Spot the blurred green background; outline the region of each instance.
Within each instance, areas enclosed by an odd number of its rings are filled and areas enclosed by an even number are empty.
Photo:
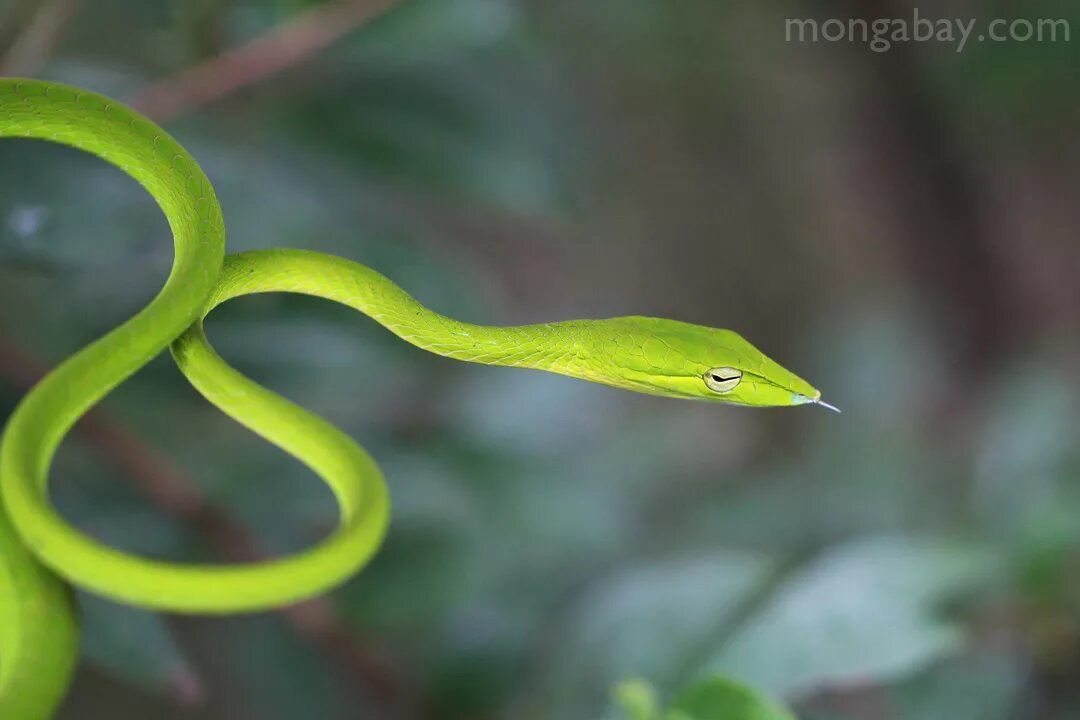
[[[0,0],[0,72],[64,80],[134,103],[166,126],[202,163],[223,201],[231,251],[290,245],[344,255],[381,270],[434,309],[473,322],[507,324],[631,314],[659,315],[738,330],[845,410],[754,411],[637,396],[541,373],[458,364],[415,350],[366,319],[336,306],[281,294],[244,300],[216,312],[208,327],[217,349],[243,371],[328,418],[372,450],[390,482],[395,514],[385,547],[365,572],[325,600],[284,613],[225,619],[160,617],[83,596],[84,639],[79,674],[60,718],[382,718],[464,720],[606,717],[611,686],[628,676],[649,679],[665,696],[700,675],[722,671],[790,703],[802,720],[1051,720],[1080,717],[1080,202],[1080,41],[900,45],[879,54],[858,43],[786,43],[785,18],[911,17],[910,2],[666,0],[440,0],[337,0]],[[55,499],[73,523],[121,547],[165,558],[221,562],[300,548],[325,534],[336,520],[330,494],[302,467],[209,408],[163,356],[114,393],[64,446],[53,473]],[[162,283],[171,259],[168,228],[150,198],[121,173],[86,155],[36,142],[0,142],[0,417],[6,416],[36,375],[139,309]],[[926,16],[1066,18],[1077,31],[1077,3],[972,1],[919,7]]]

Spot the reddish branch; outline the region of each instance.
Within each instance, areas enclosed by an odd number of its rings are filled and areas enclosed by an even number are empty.
[[[159,122],[166,122],[199,107],[263,80],[296,64],[327,47],[377,14],[395,4],[395,0],[339,0],[306,12],[248,43],[147,87],[129,100],[129,104]]]
[[[0,75],[13,76],[33,76],[51,54],[53,49],[74,17],[78,8],[79,0],[46,0],[39,5],[30,19],[15,39],[0,63]]]

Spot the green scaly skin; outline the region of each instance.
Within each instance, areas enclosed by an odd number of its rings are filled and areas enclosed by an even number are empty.
[[[228,613],[271,609],[327,591],[357,572],[377,550],[388,527],[389,499],[379,468],[362,448],[326,422],[248,380],[224,363],[207,343],[201,321],[219,303],[254,292],[295,292],[323,297],[358,309],[417,347],[458,360],[545,370],[638,392],[756,406],[786,406],[818,401],[819,392],[732,332],[654,318],[631,317],[502,328],[466,324],[428,310],[385,277],[368,268],[337,257],[295,250],[267,250],[225,257],[224,222],[212,186],[192,157],[155,124],[113,100],[68,86],[32,80],[0,79],[0,137],[26,137],[58,142],[89,152],[119,167],[145,187],[162,209],[174,234],[175,260],[169,279],[155,299],[130,320],[61,364],[25,397],[7,423],[0,452],[0,720],[33,720],[50,717],[65,693],[75,663],[77,627],[67,582],[122,602],[167,612]],[[47,480],[53,454],[74,423],[107,393],[171,344],[175,361],[197,389],[231,417],[304,462],[331,487],[340,505],[340,527],[319,545],[293,556],[243,566],[206,566],[164,563],[120,552],[102,544],[67,524],[48,501]],[[714,368],[741,375],[734,388],[717,392],[704,378]]]

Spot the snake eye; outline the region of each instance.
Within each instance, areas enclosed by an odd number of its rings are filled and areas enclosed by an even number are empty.
[[[718,367],[710,370],[704,374],[704,380],[707,386],[712,390],[721,394],[731,392],[740,382],[743,374],[740,370],[729,367]]]

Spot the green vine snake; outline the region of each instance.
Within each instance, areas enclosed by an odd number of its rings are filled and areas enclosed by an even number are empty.
[[[155,123],[117,102],[67,85],[6,77],[0,81],[0,137],[33,138],[65,144],[95,155],[125,171],[149,192],[165,214],[175,240],[172,271],[158,295],[134,317],[59,365],[23,399],[7,422],[0,453],[0,720],[34,720],[50,717],[66,691],[77,653],[77,622],[67,582],[123,603],[169,612],[230,613],[274,608],[325,592],[357,572],[377,550],[389,524],[389,495],[377,466],[363,449],[328,423],[238,374],[214,352],[203,333],[202,320],[219,303],[250,293],[289,292],[319,296],[358,309],[410,343],[435,354],[469,362],[540,369],[642,393],[755,406],[822,404],[819,391],[763,354],[735,332],[645,316],[573,321],[517,327],[472,325],[432,312],[375,270],[338,257],[300,250],[265,250],[225,256],[225,224],[212,185],[193,158]],[[340,508],[340,526],[317,546],[292,556],[249,565],[211,566],[166,563],[120,552],[70,526],[50,504],[47,483],[52,456],[75,421],[110,391],[168,346],[187,379],[210,401],[241,424],[302,461],[332,489]]]

